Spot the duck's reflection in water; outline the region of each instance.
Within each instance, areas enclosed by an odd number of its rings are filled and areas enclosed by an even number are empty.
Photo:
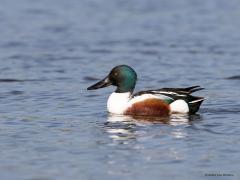
[[[122,141],[127,140],[133,139],[132,140],[136,139],[139,135],[142,135],[147,132],[145,132],[144,127],[155,125],[169,125],[173,126],[168,133],[176,138],[183,138],[187,136],[187,135],[186,131],[184,127],[190,126],[194,120],[199,119],[199,116],[197,115],[178,114],[174,114],[168,117],[159,117],[137,116],[131,116],[117,115],[109,114],[108,117],[107,121],[105,124],[105,128],[109,135],[113,140],[118,140]]]
[[[132,117],[119,115],[109,115],[106,123],[105,124],[106,131],[109,133],[109,137],[110,137],[115,140],[122,140],[135,139],[136,137],[136,131],[137,125],[132,119]]]

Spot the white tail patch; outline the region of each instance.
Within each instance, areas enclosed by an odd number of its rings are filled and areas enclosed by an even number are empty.
[[[174,101],[174,102],[170,104],[170,108],[172,113],[187,113],[189,112],[189,108],[187,103],[183,100],[178,100]]]

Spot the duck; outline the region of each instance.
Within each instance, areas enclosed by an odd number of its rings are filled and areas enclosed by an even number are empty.
[[[107,102],[107,109],[109,113],[119,115],[146,116],[168,116],[172,114],[178,113],[185,114],[195,114],[199,109],[201,105],[204,100],[204,97],[193,96],[192,93],[200,90],[205,89],[197,85],[184,88],[165,88],[150,90],[146,90],[134,93],[135,86],[137,81],[137,74],[134,69],[127,65],[119,65],[114,67],[107,76],[98,82],[87,88],[87,90],[95,90],[100,88],[104,88],[110,86],[116,86],[116,90],[112,93],[110,95]]]

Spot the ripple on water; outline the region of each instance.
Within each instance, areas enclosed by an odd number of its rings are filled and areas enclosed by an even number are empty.
[[[231,76],[224,79],[233,80],[240,80],[240,75],[234,75],[236,76]]]

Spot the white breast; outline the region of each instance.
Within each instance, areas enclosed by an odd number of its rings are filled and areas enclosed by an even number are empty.
[[[107,106],[108,112],[115,114],[123,114],[127,109],[131,94],[130,92],[124,93],[115,93],[115,92],[111,94],[108,99]]]

